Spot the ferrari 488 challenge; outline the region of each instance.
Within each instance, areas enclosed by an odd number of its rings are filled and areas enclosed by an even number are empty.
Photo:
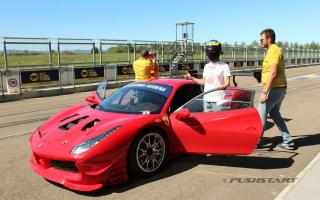
[[[244,155],[251,154],[255,148],[260,137],[262,129],[261,121],[258,112],[253,106],[254,91],[238,88],[228,88],[224,90],[213,90],[203,93],[201,87],[189,80],[177,79],[160,79],[148,82],[134,82],[122,87],[106,98],[106,82],[102,82],[92,96],[86,98],[87,104],[76,105],[57,113],[35,130],[30,137],[32,153],[30,164],[34,172],[48,180],[59,183],[73,190],[90,191],[98,189],[105,185],[116,184],[128,180],[128,176],[137,177],[146,177],[154,175],[165,165],[168,157],[186,153],[207,154]],[[210,98],[216,96],[220,98],[214,102],[214,108],[208,110],[207,105]]]

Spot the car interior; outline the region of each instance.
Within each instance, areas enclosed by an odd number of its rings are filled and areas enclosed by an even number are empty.
[[[179,88],[176,92],[169,107],[167,111],[168,114],[170,114],[187,102],[193,98],[199,95],[203,92],[202,86],[201,86],[197,84],[188,84],[190,85],[185,85]]]

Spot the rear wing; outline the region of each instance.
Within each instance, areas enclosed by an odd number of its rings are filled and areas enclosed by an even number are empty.
[[[261,70],[258,69],[254,71],[241,71],[231,72],[231,75],[234,77],[232,78],[233,84],[234,86],[238,86],[238,83],[236,81],[236,76],[252,76],[256,79],[258,83],[261,83]],[[202,78],[202,73],[197,71],[198,70],[189,70],[188,72],[194,77],[198,78]]]
[[[256,79],[258,83],[261,83],[261,70],[257,71],[259,70],[255,71],[247,72],[232,72],[233,80],[232,79],[234,86],[237,86],[238,84],[236,81],[236,76],[252,76]]]

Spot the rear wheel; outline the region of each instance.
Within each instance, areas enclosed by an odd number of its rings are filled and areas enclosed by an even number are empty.
[[[138,136],[134,141],[130,149],[129,154],[128,165],[129,163],[129,169],[132,175],[140,177],[148,177],[153,175],[159,171],[163,167],[165,162],[166,162],[168,149],[167,141],[162,132],[153,129],[145,131]]]

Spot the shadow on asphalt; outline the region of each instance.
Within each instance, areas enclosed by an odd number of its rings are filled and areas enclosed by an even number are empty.
[[[266,121],[266,124],[265,131],[271,129],[275,124],[275,123],[270,121]],[[287,122],[291,121],[293,119],[288,118],[284,118],[284,121]],[[273,120],[271,119],[267,118],[269,119],[267,120]]]
[[[301,147],[306,146],[319,145],[320,143],[320,133],[316,133],[316,134],[292,136],[294,144],[294,151],[300,148]],[[266,149],[270,151],[274,151],[275,147],[282,142],[282,138],[281,136],[277,136],[275,137],[263,137],[261,141],[261,143],[263,147],[263,149]]]
[[[253,156],[220,156],[214,155],[210,156],[200,155],[185,155],[173,159],[169,161],[166,168],[162,170],[159,174],[149,178],[141,179],[129,180],[128,182],[114,186],[107,186],[99,190],[90,193],[76,192],[79,194],[87,196],[94,197],[102,196],[114,193],[122,193],[130,190],[145,184],[147,184],[179,174],[189,170],[201,164],[204,165],[212,165],[234,167],[240,168],[263,169],[272,169],[287,168],[291,166],[295,161],[291,158],[276,158]]]
[[[315,134],[305,135],[294,136],[293,142],[295,143],[296,149],[300,148],[301,147],[308,146],[319,145],[320,143],[320,133]]]
[[[262,156],[228,156],[214,155],[210,156],[202,155],[186,155],[175,157],[168,162],[165,168],[161,172],[156,175],[149,178],[139,179],[132,179],[124,183],[113,186],[107,186],[100,189],[96,191],[90,192],[81,192],[71,191],[84,196],[93,197],[105,196],[114,193],[122,193],[143,185],[151,183],[157,181],[182,173],[191,169],[199,165],[209,165],[224,166],[241,168],[260,169],[275,169],[288,168],[293,165],[294,162],[293,157],[299,154],[293,151],[287,151],[289,153],[296,154],[288,158],[277,158]],[[305,146],[316,145],[320,144],[320,133],[312,135],[307,135],[293,136],[295,144],[297,148]],[[263,140],[266,145],[268,144],[271,150],[278,144],[282,142],[282,136],[275,136],[277,137],[268,138],[264,137]],[[66,190],[70,190],[60,184],[50,182],[57,186]]]

